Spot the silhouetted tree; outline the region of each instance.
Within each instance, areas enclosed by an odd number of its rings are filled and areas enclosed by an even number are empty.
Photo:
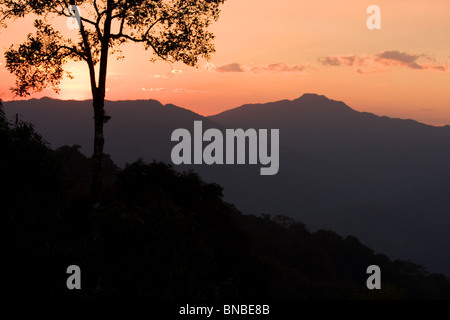
[[[0,1],[0,23],[5,27],[7,20],[34,14],[40,18],[34,21],[36,35],[29,34],[27,41],[16,48],[12,47],[5,53],[7,69],[17,77],[13,92],[20,96],[26,96],[32,91],[37,92],[47,87],[52,87],[57,93],[60,81],[65,75],[72,76],[62,69],[67,60],[85,61],[88,66],[93,103],[95,128],[93,160],[94,158],[94,170],[92,182],[92,192],[94,203],[98,203],[101,184],[101,174],[104,140],[103,127],[109,118],[105,113],[104,106],[108,58],[111,53],[120,52],[121,45],[130,42],[142,43],[144,48],[152,50],[152,60],[161,59],[171,62],[180,61],[190,66],[196,66],[199,57],[209,58],[214,49],[212,41],[215,35],[206,30],[213,20],[217,20],[219,13],[219,6],[225,0],[188,0],[134,1],[126,0],[114,1],[110,0],[78,1],[8,1]],[[80,38],[76,41],[65,37],[48,23],[52,17],[77,18]],[[94,68],[99,65],[98,71]]]

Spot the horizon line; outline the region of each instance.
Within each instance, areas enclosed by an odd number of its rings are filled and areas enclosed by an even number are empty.
[[[223,113],[229,111],[248,105],[262,105],[270,103],[274,103],[284,101],[288,101],[292,102],[306,95],[311,95],[325,98],[330,101],[340,102],[343,103],[352,110],[356,112],[361,113],[371,114],[376,116],[382,118],[396,119],[406,121],[413,121],[417,123],[438,128],[450,127],[450,124],[439,125],[428,123],[423,122],[415,119],[409,118],[404,118],[387,116],[378,114],[371,112],[355,110],[355,109],[347,105],[344,101],[336,100],[331,99],[324,95],[313,93],[304,93],[299,97],[292,100],[288,99],[284,99],[259,103],[248,103],[240,105],[236,107],[232,107],[224,111],[211,115],[207,116],[194,111],[188,108],[184,107],[171,103],[164,104],[156,99],[119,99],[115,100],[109,99],[105,99],[105,102],[125,102],[148,101],[153,101],[157,102],[163,106],[174,106],[181,109],[187,110],[194,113],[206,118],[212,117]],[[50,100],[67,102],[71,101],[78,102],[90,102],[94,99],[67,99],[53,98],[48,96],[44,96],[39,98],[29,98],[27,99],[23,98],[16,100],[3,100],[0,98],[0,103],[9,102],[17,102],[22,101],[41,100],[46,99]]]

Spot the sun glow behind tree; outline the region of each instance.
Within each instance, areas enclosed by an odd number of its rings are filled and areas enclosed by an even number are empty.
[[[101,167],[104,143],[103,126],[109,119],[104,108],[108,62],[111,54],[121,58],[121,46],[129,42],[141,43],[145,50],[149,50],[153,60],[160,59],[170,62],[182,62],[190,66],[196,66],[199,57],[209,58],[214,49],[213,41],[214,35],[207,29],[213,21],[218,19],[220,6],[225,0],[194,0],[184,1],[178,0],[156,1],[51,1],[0,1],[0,21],[5,27],[7,21],[33,14],[40,17],[34,21],[35,34],[28,34],[26,42],[16,47],[11,47],[5,54],[7,69],[16,76],[16,83],[12,90],[16,95],[23,96],[40,91],[49,86],[57,92],[62,78],[72,74],[65,72],[63,66],[69,61],[86,61],[88,68],[93,104],[95,128],[93,157],[94,161],[94,171],[92,185],[93,203],[98,206],[101,185]],[[67,17],[70,30],[76,18],[78,34],[77,39],[65,38],[59,31],[54,29],[50,22],[52,17]]]

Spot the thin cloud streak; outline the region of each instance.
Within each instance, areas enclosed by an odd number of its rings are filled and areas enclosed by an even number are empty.
[[[423,54],[409,53],[393,50],[389,51],[385,51],[374,55],[375,56],[348,54],[350,55],[331,55],[324,57],[320,57],[317,59],[320,64],[327,66],[354,66],[359,68],[355,72],[362,74],[376,73],[381,72],[390,71],[390,67],[404,67],[416,70],[430,70],[446,72],[447,70],[447,62],[445,65],[439,64],[433,56],[428,54]],[[371,70],[365,70],[361,67],[371,67]]]
[[[284,62],[278,63],[259,65],[244,65],[237,63],[233,63],[218,67],[213,68],[210,64],[207,68],[205,65],[205,69],[209,71],[213,71],[221,73],[231,73],[235,72],[240,73],[244,72],[261,73],[271,72],[280,73],[292,72],[301,73],[305,72],[305,70],[311,67],[307,64],[297,65],[292,65]]]
[[[188,93],[205,94],[213,93],[213,91],[199,90],[189,89],[181,88],[169,89],[161,87],[157,88],[147,88],[143,87],[142,89],[141,87],[141,91],[157,92],[164,93],[179,93],[184,94]]]

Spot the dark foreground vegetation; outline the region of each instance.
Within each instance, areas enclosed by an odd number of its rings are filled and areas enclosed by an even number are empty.
[[[194,172],[181,173],[165,163],[136,161],[121,171],[107,156],[104,165],[104,185],[102,205],[93,211],[89,196],[92,162],[78,151],[78,146],[65,146],[53,152],[30,125],[19,121],[8,124],[2,111],[0,115],[0,201],[1,258],[3,271],[2,291],[9,297],[24,298],[90,299],[111,298],[170,300],[179,299],[205,300],[242,299],[450,299],[450,283],[444,276],[427,272],[421,266],[405,261],[392,261],[384,255],[375,253],[352,236],[344,238],[331,231],[309,232],[304,224],[283,216],[254,216],[244,215],[231,205],[223,201],[221,186],[205,182]],[[82,290],[68,290],[66,286],[66,270],[69,265],[77,265],[81,268]],[[366,285],[368,265],[378,265],[382,271],[382,290],[368,290]]]

